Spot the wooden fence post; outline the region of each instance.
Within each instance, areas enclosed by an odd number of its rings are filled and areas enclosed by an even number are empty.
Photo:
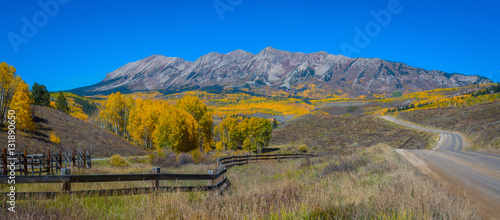
[[[28,175],[28,171],[27,156],[27,151],[25,150],[23,150],[24,156],[23,154],[24,164],[23,162],[24,167],[24,171],[25,175]]]
[[[61,192],[70,192],[71,190],[71,185],[70,178],[66,178],[62,184],[61,182]],[[71,169],[66,168],[62,168],[61,171],[61,175],[68,176],[72,175],[71,174]]]
[[[40,155],[39,162],[39,174],[40,176],[43,172],[43,162],[42,164],[43,160],[43,153],[41,157]]]
[[[280,157],[279,150],[277,156],[278,154],[278,162],[280,162]]]
[[[73,164],[73,166],[76,166],[75,152],[75,150],[73,150],[72,158]]]
[[[83,163],[82,168],[86,168],[87,164],[86,158],[87,160],[86,155],[86,150],[83,150],[83,156],[82,154],[83,158]]]
[[[35,170],[34,165],[34,157],[35,156],[31,155],[31,166],[32,170],[31,171],[31,175],[34,175],[34,168]]]
[[[216,185],[214,184],[214,180],[212,179],[213,180],[208,180],[208,184],[211,186],[212,186]],[[216,173],[215,172],[211,170],[210,171],[209,169],[208,174],[212,175]]]
[[[6,173],[8,172],[7,169],[7,150],[8,149],[4,148],[3,147],[2,152],[3,167],[4,171],[3,174],[5,175],[9,175]]]
[[[158,188],[159,186],[159,182],[158,178],[155,178],[155,180],[152,180],[152,187],[154,188]],[[155,174],[159,174],[160,172],[160,168],[158,167],[153,167],[152,169],[152,173]]]
[[[89,170],[92,166],[91,161],[91,152],[89,148],[89,152],[88,150],[86,157],[87,155],[87,163]]]
[[[59,162],[59,169],[62,169],[63,165],[62,167],[62,151],[59,151],[58,164]]]
[[[49,176],[51,174],[50,170],[51,172],[51,160],[50,149],[47,149],[47,171]]]

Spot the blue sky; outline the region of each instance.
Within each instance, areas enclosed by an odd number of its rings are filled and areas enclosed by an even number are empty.
[[[42,3],[57,3],[57,9],[51,4],[47,11],[36,1],[4,1],[2,5],[0,37],[0,62],[6,62],[16,67],[20,76],[30,85],[36,82],[45,84],[51,92],[95,84],[102,80],[106,74],[129,62],[135,61],[154,54],[177,57],[192,61],[212,51],[225,53],[238,49],[256,53],[268,46],[283,50],[309,53],[320,51],[357,57],[379,58],[391,61],[403,62],[416,67],[441,70],[451,73],[476,74],[491,78],[495,81],[500,81],[500,3],[496,1],[484,1],[376,0],[331,0],[327,1],[311,0],[306,1],[224,0],[141,1],[113,0],[108,1],[86,0],[41,0]],[[356,43],[356,26],[366,34],[367,25],[370,35],[366,41]],[[372,15],[372,11],[378,14],[390,13],[391,21],[382,16],[384,26]],[[341,45],[350,45],[351,51],[343,50]],[[36,29],[29,29],[30,24]]]

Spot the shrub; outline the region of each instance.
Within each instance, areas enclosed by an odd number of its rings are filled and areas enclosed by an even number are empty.
[[[358,107],[353,106],[349,106],[347,109],[347,112],[355,112],[357,108]]]
[[[198,149],[191,151],[190,154],[192,157],[195,163],[200,163],[200,159],[202,155],[202,152]]]
[[[214,158],[210,158],[210,155],[198,149],[196,150],[190,152],[190,153],[193,158],[195,163],[207,163],[214,162],[215,160],[215,156]]]
[[[148,159],[141,157],[134,157],[129,159],[132,161],[130,162],[135,163],[148,163],[149,161]]]
[[[179,165],[183,165],[187,164],[192,163],[194,162],[193,158],[190,154],[184,153],[180,153],[177,157],[177,163],[178,161]]]
[[[52,143],[59,144],[61,140],[60,140],[59,136],[58,138],[55,132],[51,132],[50,135],[50,140]]]
[[[298,151],[303,153],[307,152],[307,146],[304,144],[303,144],[299,146]]]
[[[111,166],[118,167],[122,167],[129,166],[130,164],[129,162],[122,157],[118,155],[113,155],[110,160],[110,162]]]
[[[167,150],[149,155],[149,159],[152,164],[156,166],[165,167],[178,167],[179,165],[179,163],[177,161],[177,156],[174,152],[169,149]]]

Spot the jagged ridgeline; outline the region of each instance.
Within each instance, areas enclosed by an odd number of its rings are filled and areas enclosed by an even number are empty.
[[[213,91],[230,88],[255,94],[272,95],[295,96],[314,98],[325,98],[330,94],[347,94],[350,98],[362,95],[379,94],[390,94],[396,91],[408,93],[439,88],[459,87],[475,84],[493,83],[488,78],[474,75],[451,74],[436,70],[428,70],[409,66],[403,63],[392,62],[379,59],[351,58],[340,55],[333,55],[325,52],[305,53],[282,51],[269,47],[256,54],[238,50],[225,54],[212,52],[192,62],[175,57],[167,57],[159,55],[154,55],[135,62],[129,63],[106,75],[105,79],[97,84],[72,90],[70,92],[81,95],[108,94],[115,92],[127,93],[138,91],[157,90],[171,92],[198,90],[204,90]]]

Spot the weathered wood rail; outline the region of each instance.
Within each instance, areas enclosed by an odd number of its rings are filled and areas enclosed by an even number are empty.
[[[33,176],[27,175],[15,177],[16,184],[29,184],[48,183],[61,184],[61,190],[57,192],[17,192],[16,197],[20,199],[33,198],[53,198],[59,195],[75,195],[80,196],[95,195],[99,196],[116,195],[144,194],[161,192],[184,191],[216,191],[217,194],[222,194],[224,190],[229,189],[230,183],[226,176],[227,169],[232,166],[243,165],[253,162],[272,160],[294,159],[297,158],[316,157],[318,155],[302,154],[277,154],[273,155],[253,155],[226,157],[217,159],[216,168],[206,174],[172,174],[160,173],[160,168],[153,168],[152,173],[146,174],[120,174],[98,175],[71,175],[71,170],[66,168],[61,168],[61,175],[47,175]],[[71,183],[78,183],[118,182],[125,182],[128,181],[151,181],[151,187],[115,189],[107,189],[76,191],[71,191]],[[193,186],[160,186],[160,180],[183,181],[208,181],[209,185]],[[0,176],[0,184],[7,184],[10,176]],[[7,191],[2,194],[6,195]]]
[[[154,173],[148,174],[121,174],[99,175],[70,175],[70,169],[63,168],[60,175],[32,176],[15,176],[16,184],[57,183],[61,184],[61,192],[17,192],[15,197],[22,199],[33,197],[53,198],[62,194],[67,194],[83,196],[90,195],[117,195],[136,194],[151,193],[159,191],[187,191],[200,190],[205,191],[218,189],[227,182],[225,175],[227,169],[217,169],[215,174],[171,174],[159,173],[160,168],[153,168]],[[71,191],[71,183],[86,183],[109,182],[123,182],[125,181],[151,181],[152,187],[113,189],[97,190]],[[159,180],[208,180],[215,184],[204,186],[159,186]],[[0,176],[0,184],[7,184],[9,176]]]
[[[230,167],[239,165],[243,165],[254,162],[269,160],[276,160],[291,159],[295,159],[311,157],[316,157],[319,155],[305,154],[281,154],[277,153],[279,154],[261,154],[253,155],[237,156],[227,157],[221,158],[217,160],[219,164],[221,164],[225,167],[229,168]]]
[[[84,151],[74,151],[70,153],[60,151],[58,152],[51,152],[49,148],[46,154],[28,154],[27,150],[20,151],[19,149],[17,154],[9,154],[6,148],[3,148],[0,157],[2,161],[0,164],[1,175],[9,175],[11,170],[22,175],[34,175],[36,174],[41,175],[45,173],[48,175],[59,173],[62,168],[74,167],[79,168],[91,168],[91,156],[90,151],[82,150]],[[15,163],[14,170],[8,167],[11,161]]]

